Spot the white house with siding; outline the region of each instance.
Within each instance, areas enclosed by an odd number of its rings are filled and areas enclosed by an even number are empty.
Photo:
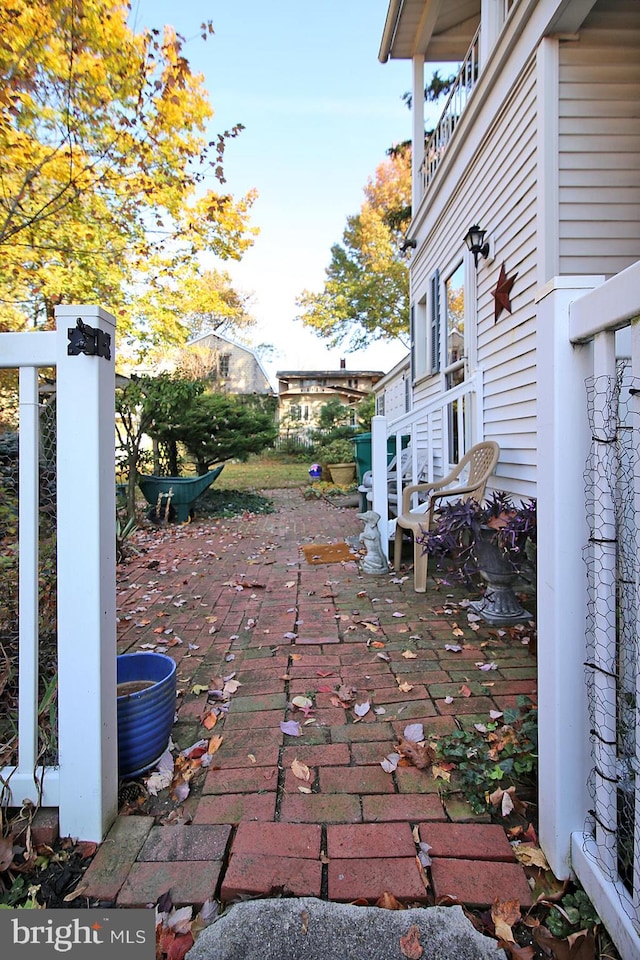
[[[410,359],[408,355],[400,361],[374,386],[373,390],[375,397],[375,413],[386,418],[391,421],[407,413],[411,408],[411,368]]]
[[[640,2],[636,0],[390,0],[378,59],[407,59],[412,73],[413,215],[409,230],[411,303],[410,410],[373,418],[373,503],[386,530],[386,436],[411,433],[414,448],[428,448],[431,476],[442,476],[472,444],[488,438],[500,443],[500,459],[490,487],[538,501],[538,644],[540,727],[540,839],[556,876],[577,874],[608,927],[624,960],[640,958],[640,750],[638,638],[640,527],[640,225]],[[442,63],[454,63],[458,76],[431,137],[425,137],[424,90],[436,66],[446,76]],[[464,239],[473,226],[485,231],[474,256]]]
[[[274,393],[267,374],[257,353],[248,346],[238,343],[219,333],[208,333],[188,342],[181,352],[180,359],[190,356],[195,364],[195,372],[215,382],[217,391],[239,394],[261,394],[270,395]],[[198,370],[198,364],[203,368]]]
[[[147,359],[146,363],[139,363],[134,366],[123,365],[123,373],[153,376],[164,372],[173,373],[180,369],[185,375],[204,380],[217,392],[230,394],[251,395],[273,395],[274,391],[260,358],[256,352],[248,346],[234,341],[217,331],[201,335],[187,342],[184,346],[169,349],[159,358]]]
[[[640,4],[634,0],[471,0],[391,0],[378,59],[407,59],[413,67],[413,218],[407,237],[411,245],[412,405],[420,443],[433,442],[433,470],[440,475],[467,447],[484,438],[498,441],[502,450],[494,486],[522,496],[535,496],[537,487],[537,292],[552,278],[561,276],[610,277],[640,258]],[[461,73],[431,139],[425,143],[423,90],[437,62],[461,63]],[[483,228],[491,251],[476,265],[463,240],[472,224]],[[448,406],[446,423],[435,410],[428,423],[418,412],[455,387],[462,396]],[[511,285],[509,307],[496,316],[496,290],[502,266]]]

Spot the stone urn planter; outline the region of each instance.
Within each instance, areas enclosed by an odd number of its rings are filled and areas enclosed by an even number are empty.
[[[334,440],[318,448],[317,455],[319,461],[329,474],[333,483],[340,486],[348,486],[355,480],[356,466],[353,441],[343,438]]]
[[[351,463],[346,463],[326,464],[331,476],[332,482],[337,485],[342,486],[347,486],[355,481],[356,465],[354,461]]]
[[[472,601],[469,606],[487,622],[496,625],[510,625],[533,620],[532,615],[523,608],[512,587],[518,578],[518,570],[500,547],[496,529],[486,526],[479,526],[475,532],[473,551],[480,575],[487,585],[483,599],[478,601]]]
[[[129,779],[153,768],[167,747],[174,721],[176,705],[176,663],[171,657],[156,652],[138,652],[130,654],[117,656],[117,709],[119,774],[121,778]]]

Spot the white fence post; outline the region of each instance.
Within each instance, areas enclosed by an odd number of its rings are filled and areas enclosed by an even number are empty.
[[[372,442],[372,509],[380,515],[379,528],[383,552],[388,559],[389,542],[388,537],[388,518],[387,453],[387,421],[385,417],[377,415],[372,418],[371,424]]]
[[[550,281],[538,294],[537,368],[538,384],[538,661],[540,665],[539,686],[539,768],[540,842],[555,875],[564,879],[570,872],[570,833],[583,829],[589,805],[587,782],[589,767],[589,727],[584,671],[587,582],[583,551],[590,535],[586,520],[583,475],[590,445],[584,380],[591,374],[591,347],[572,345],[569,338],[569,304],[597,284],[599,278],[565,277]]]
[[[96,306],[64,306],[57,308],[57,411],[58,429],[57,468],[58,622],[58,666],[60,833],[84,839],[100,841],[117,812],[118,771],[117,764],[115,572],[114,351],[115,318]],[[101,356],[67,355],[67,329],[75,327],[78,319],[111,335],[111,360]]]
[[[19,656],[18,773],[27,777],[33,776],[37,766],[38,748],[38,653],[39,631],[38,587],[39,533],[39,441],[38,376],[36,367],[24,366],[19,369],[20,408],[19,453]]]

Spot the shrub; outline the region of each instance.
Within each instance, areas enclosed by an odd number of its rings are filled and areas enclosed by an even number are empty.
[[[355,461],[354,445],[352,441],[345,439],[336,439],[318,448],[317,453],[318,459],[322,462],[326,464],[350,463]]]
[[[516,507],[508,494],[495,491],[485,506],[472,499],[445,502],[436,510],[434,527],[417,538],[440,567],[452,566],[466,578],[477,571],[474,555],[474,544],[481,531],[492,531],[503,555],[510,561],[514,569],[519,570],[527,555],[528,545],[536,543],[537,534],[536,503],[533,499]]]

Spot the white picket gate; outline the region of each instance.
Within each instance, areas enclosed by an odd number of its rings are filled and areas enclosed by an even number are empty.
[[[115,318],[96,306],[64,306],[56,308],[57,330],[0,334],[0,368],[19,368],[19,656],[18,765],[0,769],[3,803],[19,807],[24,800],[59,809],[61,835],[100,842],[117,812],[117,744],[115,590],[114,340]],[[38,764],[38,534],[39,452],[38,368],[56,367],[57,475],[57,580],[58,766],[50,767]],[[78,341],[82,326],[103,332],[96,355],[74,354],[69,331],[73,330]]]

